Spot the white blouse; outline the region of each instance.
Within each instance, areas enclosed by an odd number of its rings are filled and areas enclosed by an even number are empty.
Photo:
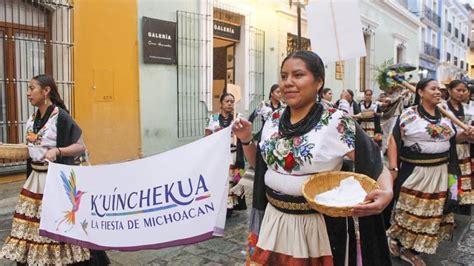
[[[302,136],[295,137],[288,139],[282,138],[278,132],[280,118],[285,109],[277,110],[270,115],[266,121],[262,133],[261,140],[259,144],[263,158],[268,166],[268,169],[265,175],[265,184],[275,190],[288,195],[302,196],[302,185],[311,175],[319,172],[340,170],[342,166],[344,156],[355,149],[355,122],[341,111],[333,108],[330,109],[324,109],[319,122],[311,131]]]
[[[417,106],[406,108],[400,116],[400,128],[404,135],[403,139],[405,147],[409,147],[421,153],[426,153],[430,154],[437,153],[442,153],[448,151],[450,147],[450,143],[449,140],[455,135],[455,131],[449,119],[442,117],[438,123],[434,124],[421,117],[417,110]]]
[[[44,157],[47,151],[52,148],[56,147],[57,141],[57,122],[59,111],[58,107],[55,107],[45,125],[36,133],[34,133],[33,129],[36,112],[30,117],[26,124],[26,140],[28,147],[30,158],[35,162],[44,162]]]

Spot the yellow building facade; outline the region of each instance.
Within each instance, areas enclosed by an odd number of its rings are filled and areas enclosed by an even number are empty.
[[[73,57],[75,86],[74,95],[74,103],[75,119],[83,129],[85,142],[90,153],[91,161],[95,164],[124,161],[139,158],[141,150],[140,131],[138,64],[137,17],[136,2],[127,0],[109,1],[85,0],[74,0],[74,24],[73,28],[75,48]]]

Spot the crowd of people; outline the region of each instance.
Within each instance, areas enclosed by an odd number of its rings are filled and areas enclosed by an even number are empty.
[[[360,102],[356,102],[354,92],[348,89],[343,90],[339,99],[333,103],[333,90],[324,87],[324,66],[319,56],[311,52],[299,51],[289,55],[282,63],[279,89],[283,97],[281,107],[257,111],[264,117],[264,124],[259,134],[252,134],[252,123],[240,118],[233,125],[233,132],[240,140],[248,162],[255,170],[252,207],[248,240],[248,262],[266,265],[279,264],[312,265],[360,265],[356,260],[362,258],[362,265],[391,265],[391,256],[399,257],[412,265],[426,265],[419,253],[434,254],[441,241],[451,239],[455,228],[454,213],[470,214],[470,207],[473,203],[471,156],[474,139],[470,107],[471,94],[468,85],[460,80],[453,80],[444,90],[435,79],[426,78],[418,81],[415,93],[399,85],[391,86],[373,101],[373,90],[366,89]],[[362,254],[357,253],[354,224],[351,219],[329,217],[316,212],[308,206],[302,194],[301,186],[313,173],[346,170],[362,173],[376,180],[380,188],[368,194],[366,200],[371,203],[354,206],[353,215],[359,217],[362,243]],[[466,124],[464,129],[443,115],[439,108],[443,108]],[[347,158],[353,163],[345,165]]]
[[[360,103],[352,90],[344,89],[339,99],[333,103],[333,91],[325,86],[325,66],[320,57],[313,52],[297,51],[287,56],[281,64],[279,84],[272,85],[268,101],[263,102],[248,120],[237,116],[234,108],[235,96],[225,92],[220,99],[220,112],[210,116],[208,126],[204,129],[207,136],[231,125],[233,159],[229,164],[229,191],[227,217],[231,216],[233,210],[246,210],[245,188],[239,185],[247,162],[254,170],[253,200],[249,223],[247,258],[249,264],[276,265],[391,265],[391,256],[399,257],[413,265],[425,265],[420,253],[434,254],[441,241],[451,239],[455,226],[453,213],[470,214],[470,206],[474,203],[472,159],[474,136],[470,107],[471,95],[468,85],[460,80],[454,80],[447,87],[447,99],[436,80],[427,78],[418,81],[415,93],[395,85],[374,100],[373,90],[367,88]],[[30,158],[28,162],[28,178],[22,190],[14,215],[11,234],[0,251],[0,256],[15,261],[19,264],[50,264],[103,265],[109,262],[105,253],[51,240],[38,234],[41,210],[41,202],[47,170],[47,160],[68,164],[78,164],[76,157],[85,152],[80,128],[69,115],[59,95],[54,80],[46,75],[38,75],[30,81],[27,95],[30,103],[38,109],[26,123],[26,134]],[[357,231],[352,219],[330,217],[317,212],[309,206],[302,194],[303,183],[314,173],[340,170],[351,171],[364,174],[377,182],[379,188],[367,194],[364,203],[353,207],[352,215],[359,218]],[[468,126],[462,127],[454,123],[440,112],[440,105]],[[256,135],[252,123],[259,115],[264,124]],[[361,249],[357,249],[356,232],[360,233]]]

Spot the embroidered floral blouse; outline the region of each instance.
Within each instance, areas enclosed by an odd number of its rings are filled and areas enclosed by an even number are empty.
[[[33,128],[36,112],[30,117],[26,124],[26,140],[28,147],[30,158],[35,162],[44,162],[44,156],[49,149],[56,146],[57,136],[57,121],[59,112],[58,107],[55,107],[48,120],[44,126],[35,134]]]
[[[330,109],[324,109],[320,120],[313,130],[302,136],[294,137],[289,139],[281,138],[278,132],[280,118],[285,109],[281,109],[274,112],[267,119],[262,132],[261,140],[259,144],[263,158],[268,166],[268,169],[265,175],[265,184],[275,190],[289,195],[302,196],[302,186],[309,176],[318,172],[340,170],[342,166],[343,158],[346,154],[354,150],[355,142],[355,122],[341,111],[332,108]]]
[[[430,154],[437,153],[442,153],[448,151],[450,147],[449,139],[455,135],[454,129],[450,120],[444,117],[442,117],[438,123],[433,124],[422,118],[417,111],[417,105],[404,110],[400,116],[400,128],[404,135],[403,142],[405,147],[410,147],[421,153],[426,153]]]

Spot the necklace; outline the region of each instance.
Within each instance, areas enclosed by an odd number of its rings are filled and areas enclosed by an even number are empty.
[[[219,114],[219,125],[223,128],[224,128],[228,127],[231,123],[233,119],[233,114],[231,113],[226,117],[225,117],[221,114]]]
[[[364,104],[363,104],[365,108],[365,109],[369,109],[371,107],[372,103],[373,102],[369,102],[369,104],[367,107],[366,103],[368,103],[364,101]]]
[[[34,133],[38,133],[44,126],[47,122],[48,121],[51,114],[54,109],[55,105],[51,104],[53,105],[48,106],[43,117],[41,117],[41,114],[39,110],[38,109],[34,119],[33,127],[33,131]]]
[[[447,102],[448,107],[458,119],[463,120],[465,115],[464,113],[464,109],[462,104],[459,104],[458,106],[459,110],[456,110],[450,101]]]
[[[418,112],[422,118],[432,124],[437,124],[440,122],[441,118],[441,114],[437,107],[436,109],[435,107],[435,114],[434,116],[428,113],[420,103],[417,108]]]
[[[321,117],[323,109],[324,109],[322,105],[318,103],[314,103],[309,111],[304,118],[297,122],[291,125],[291,112],[289,107],[287,106],[284,111],[281,118],[279,125],[279,132],[281,136],[288,139],[297,136],[301,136],[307,133],[313,129],[319,121]]]

